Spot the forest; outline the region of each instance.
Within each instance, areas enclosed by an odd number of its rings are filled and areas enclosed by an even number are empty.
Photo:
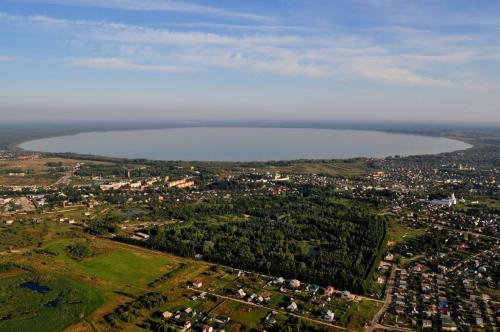
[[[268,196],[248,198],[243,197],[232,200],[219,200],[206,202],[166,204],[153,213],[179,220],[176,224],[157,226],[146,230],[152,237],[146,242],[137,241],[140,245],[186,257],[192,257],[200,253],[204,260],[245,270],[249,270],[271,275],[287,277],[353,291],[363,294],[367,289],[369,271],[380,251],[386,230],[386,219],[374,213],[375,209],[369,202],[336,197],[333,191],[313,189],[309,191],[286,196]],[[122,237],[122,241],[134,241]]]

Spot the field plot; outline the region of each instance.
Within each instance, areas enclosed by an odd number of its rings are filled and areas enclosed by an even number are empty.
[[[366,164],[363,160],[347,160],[349,161],[309,162],[305,161],[303,162],[297,161],[283,162],[284,165],[274,166],[257,166],[256,170],[260,172],[276,172],[288,174],[325,174],[331,176],[361,176],[367,174],[369,170]]]
[[[393,219],[388,222],[388,229],[389,239],[388,237],[389,242],[393,244],[393,245],[398,244],[404,243],[416,238],[421,235],[425,234],[425,229],[412,227]]]
[[[302,330],[306,325],[317,330],[337,330],[332,324],[358,330],[370,317],[371,311],[367,309],[363,301],[350,302],[336,297],[327,302],[321,295],[305,291],[306,283],[302,288],[302,295],[267,283],[273,278],[253,273],[242,273],[237,270],[192,259],[179,257],[139,247],[92,236],[82,231],[80,226],[54,221],[61,216],[75,218],[85,210],[78,207],[46,215],[37,215],[38,222],[19,222],[2,228],[6,240],[11,234],[11,239],[0,257],[0,266],[12,267],[0,270],[0,331],[29,330],[41,324],[37,331],[143,331],[173,328],[181,330],[188,321],[194,331],[200,330],[206,325],[229,331],[239,331],[265,328],[270,331],[278,331],[291,325]],[[329,323],[321,317],[328,309],[335,313],[335,319]],[[299,306],[297,312],[287,310],[292,297]],[[255,298],[248,299],[253,293],[267,299],[259,303]],[[237,295],[238,289],[244,289],[247,294],[244,298]],[[357,318],[363,310],[369,312],[364,316]],[[172,313],[168,319],[164,318],[164,313]],[[203,285],[193,286],[198,279]]]
[[[104,299],[100,291],[90,286],[65,277],[47,274],[42,275],[30,273],[24,273],[19,276],[0,278],[0,331],[56,331],[61,330],[96,309],[104,303]]]
[[[75,233],[74,227],[68,224],[58,224],[52,221],[36,223],[31,221],[17,221],[12,225],[6,225],[0,222],[0,252],[10,249],[15,250],[25,249],[29,247],[35,246],[46,243],[55,239],[68,236],[68,237]]]
[[[115,283],[121,285],[127,285],[133,287],[143,287],[154,279],[174,266],[173,261],[163,256],[159,256],[147,255],[124,248],[116,248],[113,244],[97,241],[90,241],[90,246],[94,247],[95,254],[90,257],[80,260],[76,260],[70,256],[67,250],[68,245],[77,242],[87,242],[83,239],[77,240],[73,239],[60,241],[47,245],[43,249],[55,255],[55,260],[64,263],[66,268],[99,279]]]
[[[0,160],[0,186],[47,186],[53,184],[67,172],[73,169],[80,161],[71,159],[57,158],[35,158],[37,159],[15,160]],[[104,162],[92,161],[85,161],[85,163],[98,164],[104,164]]]

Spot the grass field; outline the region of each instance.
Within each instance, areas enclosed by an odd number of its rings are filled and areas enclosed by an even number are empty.
[[[52,221],[48,222],[36,223],[28,222],[22,223],[17,221],[12,225],[8,225],[0,224],[0,252],[9,249],[21,249],[29,247],[35,247],[41,244],[54,240],[54,239],[72,235],[74,227],[68,224],[58,224]]]
[[[160,275],[175,267],[175,263],[164,256],[156,256],[143,254],[124,248],[119,248],[100,242],[91,242],[91,245],[95,247],[97,252],[95,256],[81,260],[76,260],[70,257],[65,249],[69,244],[87,240],[82,239],[78,240],[73,239],[54,242],[42,248],[57,255],[54,259],[64,262],[67,268],[106,281],[122,285],[145,288],[148,283],[154,280]]]
[[[0,331],[60,331],[64,329],[68,332],[105,331],[116,330],[104,319],[120,306],[125,306],[146,293],[159,292],[167,296],[167,301],[159,307],[134,313],[134,318],[129,321],[119,321],[119,326],[128,331],[141,331],[138,325],[152,319],[154,312],[169,310],[173,312],[179,311],[183,313],[188,306],[198,312],[197,317],[185,317],[201,324],[198,320],[207,315],[216,316],[227,315],[232,319],[224,328],[228,331],[237,331],[262,327],[263,320],[272,310],[268,308],[256,307],[225,298],[210,295],[200,299],[200,294],[185,287],[196,278],[201,278],[204,284],[199,290],[232,296],[241,284],[250,293],[256,292],[272,298],[271,306],[285,302],[285,296],[275,291],[265,289],[265,283],[256,275],[250,274],[242,280],[223,267],[214,268],[211,264],[161,253],[100,238],[91,237],[78,227],[54,222],[54,214],[39,224],[18,224],[13,228],[6,227],[6,235],[10,231],[12,244],[23,243],[22,238],[28,234],[28,240],[37,242],[21,251],[5,252],[0,257],[0,263],[14,262],[18,265],[11,271],[0,273]],[[353,328],[361,324],[372,311],[363,304],[349,304],[333,308],[338,317],[345,317]],[[18,286],[27,281],[35,281],[51,290],[45,293],[39,293]],[[76,243],[82,243],[91,250],[89,255],[75,256],[67,247]],[[57,307],[47,306],[56,299]]]
[[[367,174],[368,170],[365,162],[361,160],[354,160],[352,161],[312,162],[294,162],[286,166],[269,166],[256,168],[257,171],[262,172],[273,172],[288,174],[324,174],[332,176],[359,176]]]
[[[50,185],[57,181],[62,176],[66,170],[72,169],[80,161],[71,159],[57,158],[38,158],[40,159],[28,160],[0,160],[0,185],[7,186],[29,186],[33,185],[44,186]],[[28,173],[24,176],[8,176],[12,171]],[[50,168],[51,163],[52,165],[59,164],[64,168],[58,169]],[[102,164],[105,162],[93,161],[85,161],[87,163],[98,164]]]
[[[403,243],[424,234],[426,229],[421,229],[413,228],[402,223],[396,220],[391,219],[388,224],[389,228],[389,236],[388,240],[392,243]]]
[[[382,304],[377,302],[367,301],[362,301],[352,305],[348,311],[348,317],[346,327],[352,329],[363,331],[365,323],[370,322],[373,317],[378,311],[381,308]]]
[[[244,324],[248,329],[256,328],[260,322],[269,312],[268,310],[261,308],[254,307],[245,305],[237,302],[231,301],[225,301],[224,303],[216,308],[213,313],[218,315],[222,315],[229,316],[233,318],[238,322]]]
[[[104,303],[104,297],[100,291],[90,286],[62,276],[42,274],[25,273],[14,277],[0,278],[0,331],[59,331],[79,320],[89,313],[96,309]],[[26,282],[35,282],[42,287],[47,287],[48,291],[41,292],[21,287]]]

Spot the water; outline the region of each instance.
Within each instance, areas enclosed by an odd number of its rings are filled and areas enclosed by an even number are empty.
[[[48,287],[32,281],[27,281],[29,282],[25,282],[20,285],[23,288],[29,289],[36,292],[41,293],[46,293],[50,291],[51,289]]]
[[[194,128],[180,128],[116,131],[84,133],[70,136],[48,138],[27,142],[20,145],[22,149],[46,152],[69,152],[113,157],[136,158],[144,158],[154,160],[244,161],[290,160],[297,159],[335,159],[359,157],[383,157],[397,155],[401,156],[439,153],[465,149],[471,146],[465,143],[446,138],[356,130],[288,128],[198,127]]]
[[[142,210],[127,210],[122,212],[122,215],[127,216],[135,216],[143,214],[148,214],[148,211]]]

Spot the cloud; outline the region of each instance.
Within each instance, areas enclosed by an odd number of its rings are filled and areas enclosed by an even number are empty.
[[[404,55],[407,59],[421,62],[436,63],[458,64],[465,63],[472,60],[477,56],[471,52],[466,52],[462,53],[440,54],[427,55],[421,54],[410,54]]]
[[[77,6],[101,8],[134,11],[153,11],[176,12],[225,18],[245,20],[266,23],[275,22],[275,19],[267,16],[243,12],[226,10],[215,7],[208,6],[191,3],[185,1],[165,0],[16,0],[20,2],[41,3],[68,6]]]
[[[42,28],[54,29],[58,29],[58,32],[65,32],[75,36],[88,37],[105,41],[111,41],[127,43],[162,44],[166,45],[171,44],[179,45],[184,44],[281,44],[297,43],[301,40],[297,37],[293,36],[254,34],[241,37],[234,37],[205,32],[182,32],[165,29],[158,29],[134,25],[111,22],[82,20],[72,20],[60,19],[42,15],[34,15],[25,17],[5,14],[0,12],[0,20],[10,21],[20,24],[35,24]]]
[[[355,64],[348,69],[354,73],[361,77],[371,80],[392,83],[427,87],[450,88],[460,87],[457,84],[445,79],[432,78],[427,76],[416,73],[404,68],[379,66],[376,66],[368,64]]]
[[[19,60],[19,57],[14,56],[0,55],[0,62],[15,62]]]
[[[280,75],[291,75],[315,78],[337,78],[345,80],[362,80],[408,86],[455,89],[476,86],[474,80],[462,81],[454,79],[452,66],[462,66],[476,60],[483,60],[498,54],[498,49],[492,51],[491,46],[477,46],[480,41],[476,36],[454,34],[442,35],[429,31],[388,26],[385,31],[390,37],[383,41],[369,38],[369,34],[337,31],[310,34],[293,34],[291,30],[284,33],[265,31],[250,33],[231,33],[195,31],[183,31],[104,21],[70,20],[38,15],[32,16],[17,16],[0,13],[0,23],[5,22],[24,32],[29,31],[46,37],[52,34],[58,42],[64,41],[66,46],[73,45],[82,54],[65,63],[75,66],[106,69],[153,72],[174,72],[178,73],[217,68]],[[438,65],[440,70],[432,69]]]
[[[148,64],[136,63],[127,59],[115,58],[82,58],[78,59],[68,60],[67,63],[73,66],[77,66],[89,68],[106,69],[116,70],[137,71],[161,73],[188,73],[196,70],[193,68],[184,67],[172,65]]]
[[[228,24],[224,23],[202,22],[187,22],[185,23],[175,23],[165,24],[165,26],[199,29],[207,28],[212,29],[242,30],[253,31],[263,31],[267,32],[276,31],[285,31],[308,32],[326,32],[331,31],[331,29],[325,28],[321,28],[300,26],[278,25],[252,24]]]

